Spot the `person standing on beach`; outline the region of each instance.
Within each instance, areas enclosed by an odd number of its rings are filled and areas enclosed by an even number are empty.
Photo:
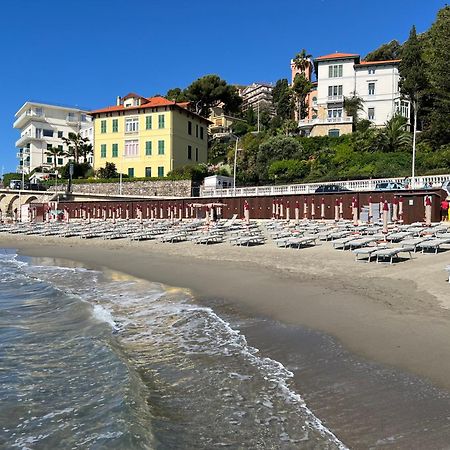
[[[442,221],[447,221],[449,216],[448,215],[449,203],[447,199],[445,199],[441,201],[441,217]]]

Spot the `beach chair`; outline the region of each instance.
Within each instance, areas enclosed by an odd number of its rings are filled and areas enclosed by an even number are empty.
[[[411,252],[413,252],[414,248],[413,246],[408,247],[404,246],[406,247],[386,248],[378,250],[371,255],[376,256],[376,262],[378,263],[383,260],[389,260],[389,263],[392,264],[394,258],[398,258],[400,253],[409,253],[409,259],[413,259],[412,258]]]
[[[428,239],[421,243],[416,246],[420,248],[421,248],[423,254],[426,249],[433,250],[435,254],[437,254],[441,246],[450,243],[450,239],[446,239],[434,238],[432,239]]]
[[[378,250],[386,248],[386,244],[382,244],[374,246],[369,246],[357,248],[351,251],[355,254],[355,261],[363,261],[370,262],[372,257]],[[362,258],[359,257],[361,256]]]
[[[314,236],[306,236],[302,237],[294,237],[289,239],[288,242],[288,246],[293,247],[297,247],[295,248],[299,249],[302,247],[313,245],[316,245],[316,239],[318,239]]]
[[[341,249],[345,250],[346,247],[349,242],[354,241],[359,238],[359,237],[352,235],[353,236],[349,236],[338,239],[335,239],[332,243],[334,249]]]

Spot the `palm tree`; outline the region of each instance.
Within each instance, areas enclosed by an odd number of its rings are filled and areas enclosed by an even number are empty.
[[[353,92],[351,97],[344,97],[344,109],[348,117],[353,117],[352,131],[355,131],[358,119],[358,115],[359,111],[363,110],[363,101],[361,97],[357,96],[355,92]]]
[[[387,152],[393,152],[404,149],[411,144],[411,134],[406,130],[407,124],[407,119],[400,115],[396,115],[386,122],[384,130],[380,133],[378,146],[381,150]]]
[[[54,170],[56,170],[57,166],[57,158],[64,155],[64,151],[60,148],[56,147],[49,147],[45,153],[47,156],[51,156],[52,158]]]
[[[65,155],[74,159],[75,163],[79,162],[80,157],[83,157],[85,162],[88,155],[92,154],[93,150],[88,138],[83,138],[80,133],[69,133],[68,138],[63,137],[62,140],[67,145],[68,149]]]
[[[307,54],[305,49],[302,49],[301,52],[297,53],[293,60],[294,67],[298,70],[305,72],[307,68],[308,68],[310,64],[310,60],[312,56],[313,55]]]

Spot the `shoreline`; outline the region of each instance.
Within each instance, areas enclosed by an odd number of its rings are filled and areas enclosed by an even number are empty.
[[[201,302],[207,299],[217,299],[248,315],[271,319],[287,325],[298,325],[322,332],[335,338],[347,350],[362,358],[411,373],[427,380],[438,387],[450,391],[450,345],[450,311],[446,302],[449,292],[443,269],[448,258],[447,252],[436,255],[422,255],[415,260],[390,266],[356,263],[351,253],[336,251],[325,245],[299,250],[274,248],[269,245],[247,248],[232,247],[225,243],[206,247],[190,243],[164,244],[152,241],[137,243],[97,240],[84,241],[74,238],[60,238],[0,235],[0,248],[16,248],[22,255],[51,257],[77,261],[88,265],[116,270],[147,280],[190,289]],[[427,266],[419,260],[429,259]]]

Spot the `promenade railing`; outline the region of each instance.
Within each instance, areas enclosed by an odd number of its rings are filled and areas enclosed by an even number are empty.
[[[371,191],[376,190],[376,186],[381,183],[398,183],[403,184],[406,178],[380,178],[378,179],[335,181],[301,184],[262,186],[246,187],[222,189],[202,189],[200,193],[201,197],[219,197],[242,196],[263,196],[284,195],[307,194],[314,193],[319,186],[330,185],[335,185],[353,191]],[[450,174],[444,175],[432,175],[415,177],[415,188],[438,188],[442,187],[443,183],[450,180]]]

